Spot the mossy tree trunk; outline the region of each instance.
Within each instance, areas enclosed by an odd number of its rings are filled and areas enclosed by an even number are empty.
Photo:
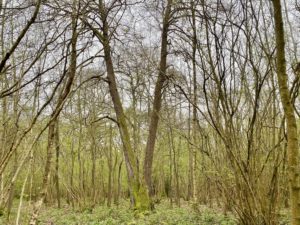
[[[111,56],[111,52],[108,40],[109,39],[107,31],[107,23],[104,27],[103,37],[105,38],[104,45],[105,63],[106,63],[110,94],[112,99],[118,123],[120,133],[123,145],[123,152],[126,164],[127,171],[130,190],[133,200],[134,208],[137,210],[145,210],[150,208],[150,200],[147,191],[146,187],[143,182],[139,177],[138,170],[138,166],[134,152],[131,144],[129,131],[126,119],[120,97],[117,87],[114,69]]]
[[[168,49],[167,51],[168,43],[168,35],[170,23],[171,9],[173,2],[172,0],[168,0],[163,20],[163,28],[161,36],[161,50],[159,70],[154,92],[154,98],[149,128],[149,132],[146,147],[144,165],[144,178],[148,188],[149,194],[151,195],[153,194],[152,185],[152,178],[151,180],[152,173],[152,169],[154,150],[159,119],[159,114],[161,109],[162,101],[162,93],[164,84],[166,80],[167,62]]]
[[[283,22],[282,15],[281,4],[280,0],[273,0],[275,26],[276,48],[277,48],[276,55],[277,62],[276,66],[280,97],[284,112],[286,122],[287,138],[288,171],[289,175],[290,196],[291,208],[291,225],[300,225],[300,197],[299,174],[299,150],[297,132],[297,127],[294,109],[291,100],[290,92],[288,86],[288,77],[286,71],[285,47],[284,32]]]
[[[151,204],[150,200],[145,183],[140,177],[136,157],[134,150],[132,146],[130,133],[128,128],[127,119],[123,107],[118,89],[116,79],[111,52],[110,40],[112,35],[109,30],[108,13],[109,11],[102,0],[99,0],[99,8],[100,18],[102,22],[102,26],[100,31],[94,27],[85,20],[84,22],[91,28],[94,34],[103,45],[104,53],[104,58],[106,67],[107,77],[109,87],[109,91],[113,104],[118,124],[120,134],[123,146],[123,152],[126,165],[129,186],[133,207],[136,211],[142,211],[147,210],[151,208]]]

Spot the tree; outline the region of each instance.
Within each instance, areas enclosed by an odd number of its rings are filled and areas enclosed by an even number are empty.
[[[128,180],[132,202],[133,205],[136,210],[141,211],[152,208],[151,207],[150,201],[145,184],[142,179],[140,179],[135,153],[131,143],[130,136],[127,119],[124,111],[117,85],[115,71],[111,54],[111,50],[110,41],[113,34],[114,33],[110,33],[110,28],[108,18],[108,12],[111,12],[112,9],[116,7],[121,8],[127,3],[125,2],[120,4],[115,2],[108,9],[104,2],[100,0],[97,6],[99,11],[98,11],[102,24],[100,31],[97,29],[84,18],[83,19],[86,24],[90,27],[94,34],[98,39],[103,46],[104,54],[104,58],[106,67],[107,77],[110,95],[113,103],[115,112],[117,119],[121,138],[123,145],[123,151],[126,165]]]
[[[147,185],[150,196],[153,195],[151,176],[152,176],[152,169],[154,149],[156,140],[156,136],[158,127],[159,117],[160,112],[162,103],[162,95],[163,87],[167,78],[167,73],[166,75],[167,70],[168,40],[168,35],[170,24],[172,10],[171,9],[173,2],[172,0],[168,0],[166,8],[164,14],[162,31],[161,38],[161,46],[160,61],[158,77],[156,83],[154,93],[154,98],[149,127],[149,133],[146,146],[144,164],[144,178]]]
[[[58,120],[59,115],[65,103],[65,101],[69,94],[70,94],[72,85],[76,74],[77,62],[77,41],[78,37],[77,28],[78,15],[76,14],[77,10],[77,2],[78,1],[74,0],[72,6],[71,24],[72,26],[71,49],[70,62],[69,68],[64,72],[67,74],[67,78],[66,82],[64,86],[59,94],[57,103],[50,117],[48,127],[48,137],[47,152],[47,156],[43,178],[42,188],[39,199],[34,206],[34,209],[30,220],[30,224],[33,225],[37,223],[37,218],[41,207],[45,200],[47,193],[48,186],[50,177],[51,164],[53,153],[54,147],[58,147]]]
[[[291,211],[291,221],[293,225],[300,225],[300,204],[299,163],[299,147],[297,131],[297,126],[295,114],[288,85],[288,78],[286,70],[285,47],[285,36],[283,24],[281,4],[280,0],[273,0],[274,17],[275,25],[276,51],[276,66],[277,78],[278,82],[281,101],[282,106],[283,106],[286,123],[287,137],[287,145],[288,165],[289,183],[290,189]]]

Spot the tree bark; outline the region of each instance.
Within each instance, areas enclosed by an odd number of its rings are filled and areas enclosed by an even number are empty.
[[[197,40],[196,19],[195,10],[195,6],[193,1],[191,1],[192,21],[193,36],[192,43],[192,60],[193,80],[193,115],[192,132],[192,136],[194,145],[196,145],[197,141],[197,81],[196,60]],[[192,167],[191,165],[192,171],[191,175],[192,177],[192,190],[191,190],[193,201],[197,201],[196,192],[196,162],[197,156],[196,147],[192,145],[192,152],[191,157]]]
[[[119,93],[117,86],[115,74],[111,54],[109,27],[107,19],[106,10],[104,5],[102,1],[100,1],[100,10],[101,18],[103,23],[102,34],[93,29],[94,32],[102,43],[104,50],[104,56],[106,67],[107,76],[109,87],[110,96],[111,96],[118,123],[121,138],[123,146],[123,152],[125,160],[127,172],[130,191],[131,196],[134,209],[138,211],[142,211],[150,209],[151,205],[149,197],[146,186],[143,181],[139,177],[138,169],[138,165],[136,160],[136,156],[131,144],[130,135],[125,115]]]
[[[59,209],[61,206],[60,190],[59,183],[59,161],[60,151],[59,134],[59,123],[57,122],[54,136],[54,140],[56,153],[56,157],[55,172],[55,185],[56,191],[57,205]]]
[[[113,173],[112,156],[112,125],[110,125],[109,130],[110,130],[109,141],[109,145],[108,162],[108,183],[107,206],[110,207],[111,207],[113,189],[112,191],[112,177]]]
[[[284,112],[286,122],[287,138],[288,171],[289,175],[290,196],[291,208],[291,225],[300,225],[300,197],[299,174],[299,150],[297,132],[297,127],[296,120],[288,86],[288,78],[286,70],[285,48],[284,31],[282,15],[281,4],[280,0],[273,0],[275,26],[276,48],[277,46],[276,56],[277,62],[276,66],[280,97]]]
[[[159,114],[161,109],[162,101],[162,96],[163,86],[166,80],[167,60],[168,51],[167,53],[168,39],[168,34],[170,22],[171,8],[173,0],[168,0],[168,2],[164,16],[163,23],[163,27],[161,39],[161,47],[160,64],[159,69],[158,78],[156,82],[154,94],[154,98],[151,115],[150,123],[149,128],[149,132],[146,146],[144,164],[144,178],[148,188],[149,195],[151,196],[153,195],[152,180],[151,175],[152,177],[152,169],[154,150],[155,145],[158,126],[159,118]]]

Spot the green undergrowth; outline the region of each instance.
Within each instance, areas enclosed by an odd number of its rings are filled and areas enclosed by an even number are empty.
[[[155,210],[141,213],[129,209],[129,204],[127,200],[122,200],[119,206],[113,206],[109,208],[105,206],[97,206],[93,208],[89,207],[82,207],[80,210],[78,209],[73,210],[70,206],[66,204],[61,208],[59,209],[53,206],[43,206],[38,221],[38,225],[235,225],[239,224],[235,218],[231,215],[223,215],[220,210],[212,209],[205,206],[201,206],[193,204],[189,204],[183,201],[180,207],[175,206],[171,207],[169,201],[163,201],[160,203],[155,205]],[[13,206],[10,221],[7,223],[7,215],[5,210],[0,210],[0,225],[5,225],[16,224],[16,217],[19,201],[15,200]],[[22,209],[19,225],[28,224],[30,214],[32,210],[30,202],[24,202]],[[283,210],[277,215],[279,219],[279,225],[290,225],[287,209]]]
[[[53,225],[178,225],[233,225],[237,224],[233,218],[204,207],[195,211],[187,204],[181,207],[170,207],[169,202],[163,202],[156,206],[155,210],[152,212],[136,213],[128,208],[127,204],[122,204],[118,207],[114,206],[110,208],[103,206],[98,206],[93,209],[89,208],[80,211],[76,210],[73,210],[67,206],[60,209],[49,207],[45,207],[42,209],[38,224]],[[26,224],[25,220],[29,221],[25,211],[24,211],[21,218],[21,224]],[[4,217],[0,217],[0,224],[4,224]],[[12,217],[11,224],[16,224]]]
[[[156,207],[154,212],[135,213],[127,207],[114,207],[110,208],[104,207],[97,207],[93,210],[86,210],[80,213],[76,212],[54,209],[49,210],[41,215],[40,219],[42,224],[51,223],[51,222],[58,225],[62,224],[91,225],[118,225],[122,224],[127,225],[159,225],[170,224],[191,225],[195,224],[212,225],[232,225],[236,224],[233,219],[214,212],[208,209],[203,210],[201,213],[197,213],[187,207],[170,207],[166,204],[162,203]]]
[[[237,224],[233,218],[233,217],[223,215],[205,207],[195,210],[187,204],[181,207],[171,207],[169,202],[164,202],[156,205],[155,210],[150,212],[148,211],[141,213],[137,213],[129,209],[128,204],[124,202],[119,207],[115,206],[109,208],[105,206],[98,206],[92,209],[88,208],[81,210],[72,210],[70,207],[66,206],[60,209],[52,207],[44,207],[41,212],[38,224],[50,225],[130,225],[173,225],[179,224],[182,225],[191,225],[195,224],[206,225],[233,225]],[[26,210],[30,211],[28,206],[22,213],[20,224],[27,224],[29,214]],[[15,215],[13,212],[10,224],[16,224],[14,219]],[[6,224],[4,222],[5,216],[3,215],[0,219],[0,224]]]

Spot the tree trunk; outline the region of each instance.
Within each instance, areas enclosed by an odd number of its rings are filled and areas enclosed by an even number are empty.
[[[71,203],[73,210],[74,208],[74,178],[74,170],[75,160],[74,143],[74,135],[72,135],[71,142],[71,166],[70,183],[70,193],[68,195],[69,203]]]
[[[101,41],[103,45],[104,51],[104,57],[106,66],[108,83],[109,83],[109,91],[111,96],[115,111],[118,123],[121,138],[123,146],[123,152],[125,160],[127,172],[130,191],[131,196],[133,200],[133,206],[135,210],[141,211],[146,210],[151,208],[151,205],[146,186],[142,180],[140,180],[138,172],[138,165],[136,160],[136,156],[131,143],[129,131],[125,115],[120,97],[117,86],[115,74],[111,54],[111,50],[109,40],[110,39],[108,23],[106,20],[107,16],[106,11],[101,0],[101,5],[101,14],[103,25],[103,34],[95,33]]]
[[[54,140],[56,153],[56,157],[55,174],[55,185],[56,191],[57,205],[59,209],[61,206],[60,190],[59,183],[59,161],[60,151],[59,134],[59,125],[57,121],[54,137]]]
[[[160,63],[158,77],[155,87],[153,104],[149,128],[149,132],[146,147],[145,153],[144,168],[144,178],[148,188],[149,195],[152,196],[153,194],[152,181],[151,177],[152,175],[152,171],[153,157],[157,131],[159,119],[159,115],[162,103],[162,96],[163,86],[166,80],[167,60],[168,51],[167,53],[168,39],[168,34],[170,22],[170,16],[171,12],[172,0],[168,0],[168,2],[165,13],[163,21],[163,29],[161,39],[161,48]]]
[[[108,187],[107,202],[107,206],[110,207],[111,207],[112,197],[112,174],[113,170],[112,159],[112,126],[111,124],[109,130],[110,128],[109,145],[108,162]]]
[[[196,63],[197,39],[196,20],[194,3],[195,2],[191,1],[192,5],[191,7],[192,9],[192,27],[193,31],[192,50],[192,60],[193,80],[193,111],[192,135],[194,146],[192,146],[192,160],[191,158],[192,166],[192,186],[192,193],[193,201],[197,201],[196,192],[196,161],[197,157],[196,146],[195,148],[197,141],[197,82]]]
[[[96,200],[96,182],[95,184],[96,178],[96,146],[95,139],[92,134],[92,144],[91,149],[92,163],[91,180],[91,194],[92,204],[94,207]]]
[[[71,48],[70,65],[68,69],[67,74],[68,75],[66,84],[59,95],[57,104],[54,110],[51,115],[49,125],[48,136],[47,155],[44,173],[43,178],[42,187],[39,200],[35,203],[32,215],[31,214],[30,225],[35,225],[37,222],[37,218],[39,214],[39,211],[46,197],[50,176],[51,164],[53,152],[53,145],[55,137],[55,130],[58,123],[58,117],[64,105],[65,101],[69,94],[75,77],[76,72],[77,60],[77,53],[76,49],[77,41],[77,21],[75,11],[76,13],[76,0],[74,0],[73,4],[72,21],[72,29]]]
[[[277,76],[281,101],[284,111],[285,118],[286,122],[287,136],[287,145],[288,165],[289,181],[290,191],[291,213],[291,225],[300,225],[300,197],[299,174],[299,151],[296,120],[293,106],[291,102],[290,92],[288,86],[288,77],[286,71],[285,47],[284,32],[281,5],[280,0],[273,0],[275,27],[276,45],[277,49],[276,53],[277,63],[276,67],[277,71]]]

